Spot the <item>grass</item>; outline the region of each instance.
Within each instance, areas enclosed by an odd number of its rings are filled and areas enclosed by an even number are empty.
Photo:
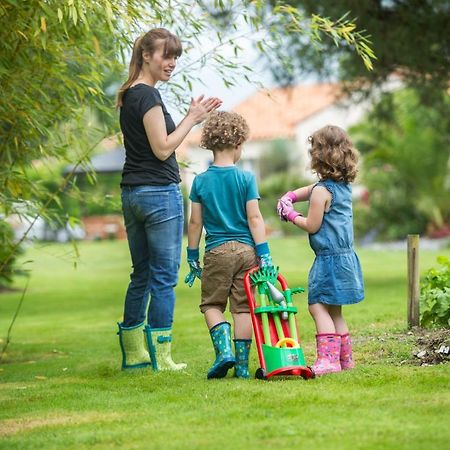
[[[14,327],[7,355],[0,367],[0,449],[11,449],[270,449],[312,448],[317,449],[450,449],[449,421],[450,417],[449,365],[422,367],[409,363],[415,339],[405,331],[406,305],[406,251],[359,251],[366,284],[366,301],[344,309],[354,337],[356,370],[307,381],[295,379],[269,381],[225,379],[207,381],[205,374],[213,359],[213,352],[203,319],[198,310],[199,286],[178,285],[174,340],[174,360],[188,362],[188,371],[181,373],[154,373],[149,370],[122,372],[115,324],[120,319],[129,271],[129,260],[126,242],[80,243],[81,261],[75,271],[71,262],[71,246],[53,245],[26,251],[25,260],[33,259],[31,279],[22,309]],[[313,257],[305,239],[291,238],[271,241],[272,254],[291,287],[304,286]],[[298,320],[307,361],[312,364],[314,356],[314,326],[307,312],[306,295],[295,297],[299,308]],[[17,291],[0,295],[0,336],[5,337],[21,293]],[[438,254],[449,254],[444,251],[420,251],[421,272],[434,265]],[[254,347],[251,362],[252,373],[259,365]],[[183,262],[180,279],[187,272]],[[19,280],[19,288],[26,283]]]

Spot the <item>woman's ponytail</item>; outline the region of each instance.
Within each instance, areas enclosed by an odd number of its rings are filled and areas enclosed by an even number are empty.
[[[142,44],[143,36],[139,36],[135,41],[133,47],[132,55],[129,66],[129,73],[128,78],[124,84],[120,88],[117,95],[116,103],[116,107],[122,107],[122,102],[123,96],[126,90],[128,90],[133,83],[138,77],[142,68],[143,61],[142,52]]]

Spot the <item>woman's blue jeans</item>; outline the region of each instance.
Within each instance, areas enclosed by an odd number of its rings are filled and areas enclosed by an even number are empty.
[[[172,326],[175,301],[175,294],[174,289],[177,283],[180,264],[182,236],[183,230],[183,201],[180,189],[176,183],[165,186],[129,186],[122,187],[122,207],[128,238],[128,242],[132,261],[133,271],[130,276],[131,280],[127,290],[125,301],[123,327],[132,327],[145,321],[146,317],[151,328],[163,328]]]

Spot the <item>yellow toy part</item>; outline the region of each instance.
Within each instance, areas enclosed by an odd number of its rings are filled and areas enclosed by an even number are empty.
[[[275,345],[275,347],[279,347],[277,348],[284,347],[299,348],[300,346],[298,342],[295,339],[287,337],[286,338],[280,339]]]

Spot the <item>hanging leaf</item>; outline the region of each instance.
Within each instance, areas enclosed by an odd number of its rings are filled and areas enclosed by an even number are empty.
[[[40,27],[42,31],[42,32],[46,32],[47,28],[46,20],[45,17],[41,16],[40,21],[40,25],[41,23]]]

